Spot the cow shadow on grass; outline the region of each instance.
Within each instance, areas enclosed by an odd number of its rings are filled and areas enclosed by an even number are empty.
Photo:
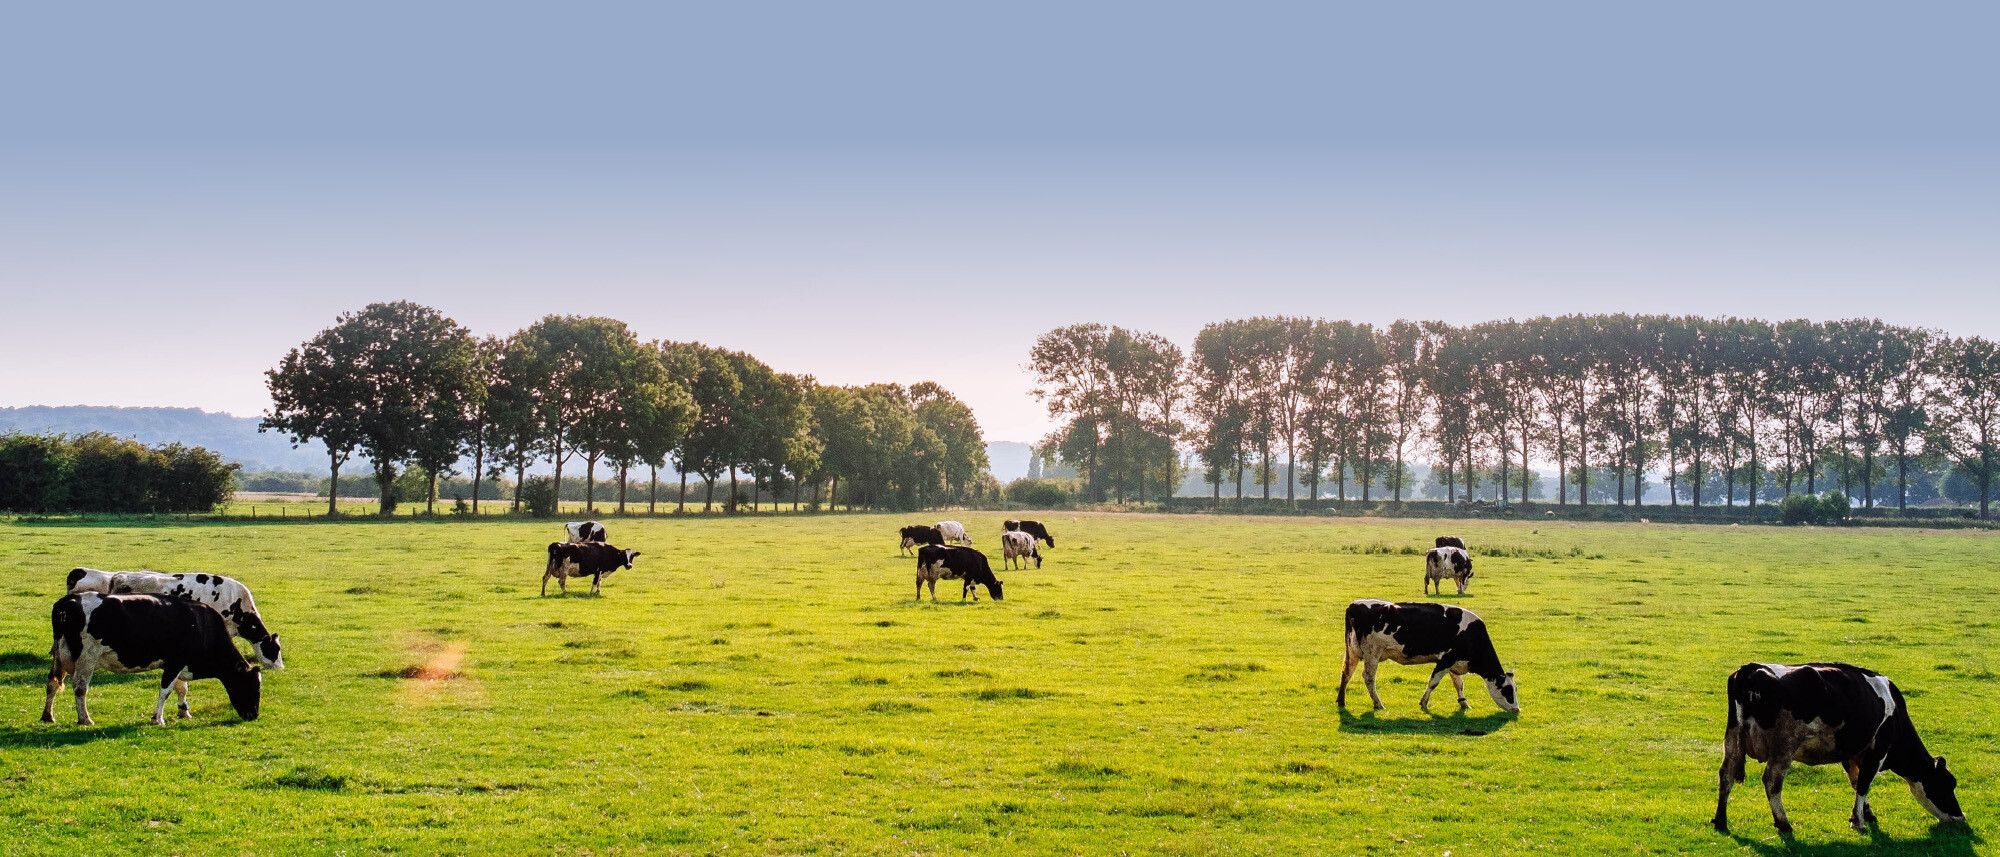
[[[103,740],[121,739],[131,736],[151,723],[132,723],[117,725],[77,726],[72,722],[66,724],[61,721],[64,711],[59,707],[57,724],[36,723],[33,727],[0,726],[0,749],[31,749],[79,746]]]
[[[1483,715],[1470,715],[1464,709],[1443,715],[1433,714],[1426,717],[1382,717],[1383,712],[1369,710],[1357,715],[1344,708],[1339,708],[1339,730],[1345,732],[1400,734],[1481,736],[1493,733],[1516,721],[1520,715],[1496,710]]]
[[[1733,827],[1728,835],[1740,846],[1764,855],[1804,855],[1808,857],[1859,857],[1876,855],[1917,853],[1945,857],[1971,857],[1985,840],[1966,824],[1935,823],[1922,837],[1893,838],[1871,824],[1866,841],[1854,838],[1824,842],[1800,842],[1790,833],[1771,832],[1761,836],[1747,836]],[[1853,835],[1845,828],[1845,818],[1835,818],[1831,830],[1838,834]]]

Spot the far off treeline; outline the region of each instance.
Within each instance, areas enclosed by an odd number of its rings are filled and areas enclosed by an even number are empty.
[[[1303,479],[1283,479],[1288,502],[1296,480],[1320,498],[1324,479],[1339,498],[1380,499],[1402,500],[1411,485],[1410,459],[1427,460],[1442,477],[1448,499],[1470,498],[1477,480],[1494,477],[1505,495],[1529,499],[1529,459],[1557,463],[1557,503],[1589,501],[1592,473],[1610,473],[1618,506],[1643,503],[1647,473],[1665,473],[1669,503],[1752,504],[1766,485],[1817,493],[1822,473],[1835,475],[1841,492],[1873,508],[1877,483],[1893,482],[1898,507],[1906,503],[1912,465],[1950,464],[1978,486],[1981,516],[1990,516],[1992,482],[2000,456],[2000,350],[1992,341],[1862,319],[1825,322],[1626,315],[1570,315],[1457,326],[1441,322],[1398,321],[1388,326],[1295,317],[1263,317],[1208,324],[1188,352],[1158,335],[1095,324],[1063,327],[1040,336],[1030,355],[1038,395],[1064,424],[1041,447],[1085,476],[1093,499],[1161,497],[1177,485],[1186,450],[1217,494],[1252,468],[1268,500],[1279,461]]]
[[[993,491],[981,432],[969,408],[935,383],[826,387],[809,376],[780,373],[750,355],[690,342],[643,341],[620,320],[551,315],[507,337],[477,337],[435,309],[409,302],[377,303],[339,318],[265,374],[274,406],[261,428],[285,433],[296,443],[314,439],[327,446],[332,480],[328,512],[336,512],[340,471],[356,455],[370,465],[385,516],[395,508],[397,470],[414,464],[432,477],[425,504],[436,504],[435,478],[469,464],[476,479],[512,477],[518,511],[529,465],[546,460],[559,481],[580,464],[590,485],[604,467],[617,474],[621,512],[633,471],[646,468],[649,506],[658,502],[658,471],[668,467],[681,475],[678,502],[685,509],[688,473],[703,477],[703,511],[713,509],[715,483],[727,474],[733,500],[740,474],[753,494],[789,492],[796,508],[802,494],[851,507],[916,508],[974,498]]]

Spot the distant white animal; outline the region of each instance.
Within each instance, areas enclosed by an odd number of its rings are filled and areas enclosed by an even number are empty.
[[[1041,567],[1042,560],[1038,551],[1035,538],[1028,533],[1016,530],[1003,532],[1002,537],[1003,555],[1003,567],[1012,568],[1017,566],[1025,569],[1027,558],[1033,557],[1037,570]]]
[[[937,527],[947,544],[956,544],[971,545],[973,542],[962,523],[955,521],[941,521],[937,523]]]

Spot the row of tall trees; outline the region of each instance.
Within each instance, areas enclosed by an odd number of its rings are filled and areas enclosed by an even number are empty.
[[[327,447],[332,481],[328,511],[336,512],[340,470],[358,456],[372,470],[385,515],[395,507],[398,469],[415,465],[430,475],[453,473],[466,466],[483,478],[511,476],[518,490],[531,466],[547,461],[557,482],[580,466],[588,487],[607,471],[616,475],[621,512],[636,470],[647,472],[648,508],[657,507],[660,469],[680,474],[679,505],[685,509],[689,473],[702,477],[704,510],[714,508],[716,483],[727,475],[732,502],[747,481],[751,500],[764,492],[825,493],[827,504],[915,507],[961,499],[980,489],[987,462],[979,428],[969,408],[938,385],[820,386],[812,377],[780,373],[748,354],[687,342],[643,341],[622,322],[604,317],[549,316],[508,337],[478,338],[437,310],[409,302],[375,304],[341,317],[266,373],[274,408],[261,425],[299,442],[316,439]]]
[[[1679,505],[1682,485],[1694,506],[1758,502],[1753,487],[1772,477],[1789,493],[1836,487],[1866,506],[1907,503],[1911,468],[1943,462],[1960,469],[1980,488],[1981,515],[1989,515],[1995,466],[2000,464],[2000,355],[1992,341],[1859,319],[1826,322],[1622,315],[1544,317],[1470,325],[1402,321],[1386,326],[1281,316],[1225,321],[1203,327],[1187,357],[1160,337],[1101,325],[1067,326],[1042,335],[1030,355],[1040,397],[1064,424],[1044,446],[1085,474],[1096,499],[1141,497],[1150,483],[1132,474],[1168,473],[1186,450],[1219,492],[1254,467],[1268,499],[1275,469],[1301,473],[1312,497],[1333,495],[1371,500],[1377,487],[1400,501],[1409,487],[1411,457],[1423,456],[1442,473],[1448,498],[1469,497],[1478,478],[1498,478],[1502,496],[1527,500],[1532,460],[1556,465],[1556,503],[1589,502],[1591,473],[1609,473],[1616,505],[1645,503],[1646,473],[1662,474],[1670,484],[1666,504]],[[1896,486],[1894,498],[1877,497],[1874,488],[1887,480]],[[1837,486],[1820,486],[1822,472],[1836,474]]]

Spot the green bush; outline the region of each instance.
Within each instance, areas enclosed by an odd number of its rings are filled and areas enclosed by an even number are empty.
[[[1074,505],[1076,500],[1075,487],[1070,480],[1021,478],[1009,483],[1006,488],[1006,495],[1010,502],[1037,508],[1067,508]]]
[[[552,518],[557,514],[558,502],[557,485],[552,477],[539,476],[527,479],[522,485],[520,491],[520,502],[530,516],[540,518]]]
[[[1802,493],[1784,496],[1779,505],[1780,517],[1783,522],[1790,525],[1806,524],[1823,525],[1839,525],[1850,516],[1851,506],[1849,499],[1840,491],[1829,491],[1820,497]]]

